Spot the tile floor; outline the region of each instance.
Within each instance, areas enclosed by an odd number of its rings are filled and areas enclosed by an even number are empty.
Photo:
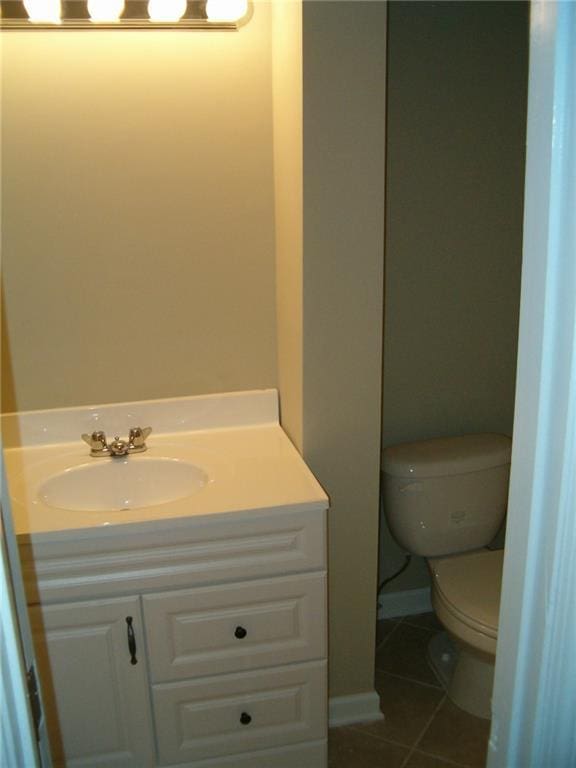
[[[375,723],[331,729],[329,733],[329,768],[482,768],[485,764],[489,726],[489,722],[465,713],[454,706],[446,696],[426,661],[426,650],[429,638],[440,629],[433,614],[425,614],[394,620],[379,621],[377,637],[376,670],[376,685],[385,719]]]

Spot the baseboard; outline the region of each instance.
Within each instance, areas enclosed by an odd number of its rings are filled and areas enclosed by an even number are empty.
[[[430,612],[432,611],[431,596],[429,587],[424,588],[381,594],[378,601],[378,620],[382,619],[393,618]]]
[[[334,727],[360,723],[373,722],[384,718],[380,710],[380,702],[379,697],[376,691],[371,691],[365,693],[347,696],[330,697],[329,702],[329,723],[330,727]]]

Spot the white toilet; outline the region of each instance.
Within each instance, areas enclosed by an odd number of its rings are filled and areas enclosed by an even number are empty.
[[[426,557],[432,576],[432,604],[452,643],[443,634],[433,639],[429,649],[430,663],[447,686],[448,696],[461,708],[480,717],[489,718],[498,627],[503,551],[484,548],[493,540],[505,517],[511,454],[511,439],[500,434],[479,434],[430,440],[393,446],[384,450],[383,461],[385,512],[391,532],[400,545],[412,553]]]

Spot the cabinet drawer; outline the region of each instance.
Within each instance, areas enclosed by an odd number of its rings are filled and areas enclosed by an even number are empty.
[[[311,574],[198,588],[143,596],[143,603],[152,682],[160,682],[236,671],[323,658],[326,654],[325,628],[326,602],[326,581],[324,573]]]
[[[156,721],[159,765],[167,765],[249,751],[322,739],[326,738],[326,662],[318,662],[177,683],[171,683],[152,686]]]

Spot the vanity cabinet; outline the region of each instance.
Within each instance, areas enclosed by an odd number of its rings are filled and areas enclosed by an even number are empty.
[[[119,526],[112,536],[109,529],[73,542],[47,540],[28,549],[22,545],[23,563],[43,683],[54,692],[58,722],[52,722],[52,732],[60,735],[67,767],[110,766],[201,768],[326,768],[327,713],[325,508],[271,510],[192,518],[174,525]]]

